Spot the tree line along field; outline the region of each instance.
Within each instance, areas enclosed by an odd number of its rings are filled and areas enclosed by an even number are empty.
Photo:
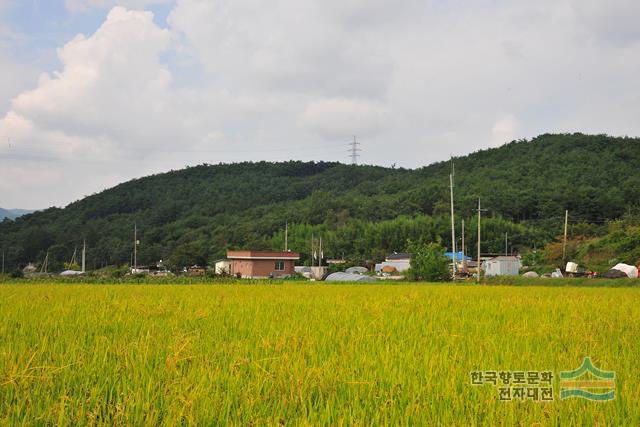
[[[193,425],[500,425],[640,425],[640,346],[640,289],[632,288],[509,287],[410,285],[313,285],[298,283],[274,285],[0,285],[0,424],[21,425]],[[470,371],[506,370],[559,371],[576,369],[588,355],[598,367],[616,372],[616,399],[608,402],[559,399],[558,384],[554,378],[555,401],[545,403],[528,401],[499,402],[495,387],[471,385]]]

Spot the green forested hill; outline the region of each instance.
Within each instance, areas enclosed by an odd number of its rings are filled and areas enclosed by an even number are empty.
[[[391,250],[403,250],[407,239],[441,239],[444,245],[450,246],[448,208],[448,177],[452,165],[447,161],[414,170],[326,163],[306,163],[300,162],[203,165],[134,180],[68,205],[63,209],[53,208],[0,224],[0,242],[6,253],[7,269],[42,260],[48,250],[52,267],[60,268],[85,238],[89,247],[88,267],[127,263],[131,260],[134,222],[139,225],[139,263],[169,260],[175,267],[191,263],[203,263],[224,255],[227,248],[280,249],[285,220],[291,224],[291,248],[307,254],[311,234],[324,235],[328,256],[343,256],[354,259],[376,259]],[[531,141],[520,141],[455,159],[456,209],[467,221],[468,236],[474,236],[473,210],[479,196],[488,210],[483,229],[487,240],[482,252],[504,251],[504,233],[509,232],[511,248],[518,250],[547,243],[561,232],[563,212],[569,208],[573,221],[600,224],[636,209],[640,198],[640,139],[573,134],[569,135],[543,135]],[[475,239],[468,238],[468,248],[474,248]]]

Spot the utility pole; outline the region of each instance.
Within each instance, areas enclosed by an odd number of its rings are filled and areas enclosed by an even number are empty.
[[[86,271],[86,240],[83,240],[82,260],[82,273],[85,273]]]
[[[286,222],[285,227],[285,242],[284,249],[286,253],[288,250],[288,222]]]
[[[505,235],[505,256],[506,256],[510,255],[508,253],[508,232],[506,232]]]
[[[138,272],[137,271],[137,247],[138,243],[137,236],[137,223],[134,223],[134,273]]]
[[[455,280],[456,274],[457,261],[455,233],[455,221],[454,210],[453,187],[453,168],[450,177],[450,193],[451,215],[451,223],[452,245],[452,279]]]
[[[353,140],[350,144],[351,147],[349,151],[352,165],[357,165],[359,155],[358,152],[363,151],[358,147],[360,144],[357,140],[355,135],[354,134],[353,139]]]
[[[461,259],[462,264],[462,268],[466,271],[467,266],[466,265],[465,244],[465,222],[463,218],[462,220],[462,228],[461,230],[462,246],[461,250],[462,254],[462,261]]]
[[[480,284],[481,264],[481,213],[486,210],[481,209],[481,203],[480,198],[478,198],[477,219],[477,283]]]
[[[481,264],[481,203],[479,197],[478,202],[478,206],[477,213],[478,211],[477,226],[477,283],[480,284]]]
[[[78,247],[74,247],[74,251],[71,259],[69,263],[70,266],[77,262],[76,258],[77,248]]]
[[[564,232],[563,247],[563,251],[562,260],[564,266],[566,256],[567,237],[568,231],[568,210],[566,210],[565,213]]]
[[[322,236],[320,236],[319,243],[319,252],[318,263],[318,267],[321,267],[323,255],[322,240]]]
[[[49,252],[47,249],[46,255],[43,262],[43,265],[41,266],[40,273],[47,273],[48,267],[48,262]]]
[[[2,274],[4,274],[5,270],[5,251],[3,247],[2,254]]]

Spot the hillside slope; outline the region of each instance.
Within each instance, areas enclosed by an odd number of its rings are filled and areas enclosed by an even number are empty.
[[[269,248],[275,245],[274,235],[280,233],[286,221],[298,224],[298,232],[328,231],[349,227],[355,230],[362,224],[393,220],[399,216],[445,216],[448,211],[448,178],[450,162],[442,162],[414,170],[326,163],[285,162],[273,163],[260,162],[225,165],[202,165],[130,181],[73,203],[63,209],[53,208],[0,224],[0,243],[7,253],[7,264],[15,267],[42,258],[48,249],[53,265],[60,265],[85,238],[89,246],[93,266],[130,262],[134,223],[138,224],[141,242],[139,259],[144,262],[173,258],[175,262],[206,261],[222,255],[227,247]],[[569,135],[543,135],[531,141],[520,141],[455,159],[456,181],[456,208],[462,215],[471,217],[479,196],[489,210],[488,217],[499,217],[537,228],[537,233],[522,233],[522,239],[513,243],[520,248],[533,243],[542,244],[560,232],[564,209],[570,209],[572,218],[594,223],[620,217],[625,211],[636,208],[640,199],[639,139],[573,134]],[[373,240],[370,257],[394,247],[380,237]],[[444,245],[450,244],[445,221],[436,221],[435,237],[441,236]],[[499,248],[503,232],[496,229],[488,244]],[[304,234],[295,248],[307,253]],[[350,251],[348,243],[342,243],[341,252]]]

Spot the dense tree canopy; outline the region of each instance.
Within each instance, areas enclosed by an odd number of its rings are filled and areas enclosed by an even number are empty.
[[[138,259],[141,264],[164,260],[177,267],[190,263],[200,263],[224,256],[228,248],[278,249],[282,247],[285,221],[291,224],[291,247],[308,257],[310,236],[324,234],[329,255],[361,260],[378,259],[391,250],[406,250],[407,239],[428,242],[440,238],[444,246],[451,247],[448,212],[448,176],[451,162],[442,162],[414,170],[368,166],[353,166],[336,163],[292,162],[281,163],[251,163],[202,165],[130,181],[70,204],[63,209],[52,208],[0,224],[0,244],[5,252],[7,269],[41,261],[48,250],[50,267],[60,269],[85,239],[88,245],[88,267],[130,263],[133,246],[133,224],[137,223],[140,242]],[[568,135],[543,135],[531,141],[520,141],[455,159],[456,203],[459,236],[461,218],[467,218],[467,246],[475,250],[474,211],[479,196],[486,209],[483,228],[486,238],[483,253],[504,251],[504,233],[509,233],[510,251],[545,245],[561,233],[564,210],[569,209],[573,218],[587,224],[598,224],[637,209],[640,202],[639,139],[572,134]]]

